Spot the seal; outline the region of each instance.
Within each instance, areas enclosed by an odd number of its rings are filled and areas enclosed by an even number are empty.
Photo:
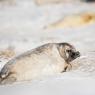
[[[48,43],[46,44],[45,44],[36,48],[26,52],[12,59],[8,62],[5,64],[0,73],[0,84],[10,84],[14,82],[21,81],[26,81],[34,79],[43,75],[50,75],[58,73],[61,73],[71,69],[71,64],[69,63],[75,59],[80,56],[80,52],[75,50],[74,46],[73,46],[68,43]]]

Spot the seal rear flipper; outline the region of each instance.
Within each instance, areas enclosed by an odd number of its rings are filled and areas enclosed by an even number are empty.
[[[2,79],[0,76],[0,82],[1,84]]]
[[[8,76],[4,78],[0,78],[0,85],[2,85],[11,84],[17,80],[15,76],[15,74],[9,74]]]

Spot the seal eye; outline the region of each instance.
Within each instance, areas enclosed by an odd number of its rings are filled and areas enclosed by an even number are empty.
[[[65,50],[69,53],[71,53],[73,51],[71,50]]]

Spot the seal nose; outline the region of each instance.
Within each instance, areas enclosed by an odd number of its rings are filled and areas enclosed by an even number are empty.
[[[80,57],[80,52],[78,50],[76,53],[76,56]]]

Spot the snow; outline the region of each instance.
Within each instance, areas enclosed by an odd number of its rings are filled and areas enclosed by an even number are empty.
[[[80,79],[73,79],[69,78],[61,79],[62,78],[58,79],[57,78],[55,79],[48,79],[48,82],[47,80],[39,82],[35,82],[31,84],[29,83],[17,85],[12,86],[0,87],[0,93],[2,93],[2,95],[24,95],[28,94],[26,95],[32,95],[30,94],[35,95],[60,95],[58,94],[63,95],[63,94],[70,95],[77,95],[75,94],[80,95],[95,95],[95,89],[94,91],[95,85],[95,83],[93,83],[94,79],[86,79],[88,78],[84,79],[86,78]]]
[[[74,69],[71,71],[58,75],[50,76],[37,79],[30,82],[21,83],[17,83],[12,85],[0,86],[0,95],[45,95],[60,95],[58,94],[65,95],[63,94],[70,95],[95,95],[95,89],[94,91],[95,85],[95,34],[95,24],[85,25],[87,26],[82,26],[74,28],[56,29],[45,29],[44,27],[52,23],[57,21],[62,18],[68,15],[77,14],[85,12],[95,12],[95,6],[93,5],[83,4],[79,3],[73,4],[74,3],[66,4],[58,4],[52,5],[38,6],[31,0],[17,0],[15,5],[4,5],[0,4],[0,50],[3,50],[10,46],[14,47],[16,54],[17,55],[21,53],[31,49],[48,42],[69,42],[75,46],[81,53],[81,58],[78,59],[74,61],[79,67]],[[0,66],[2,69],[3,65],[9,60],[6,59],[1,58],[0,61]]]

